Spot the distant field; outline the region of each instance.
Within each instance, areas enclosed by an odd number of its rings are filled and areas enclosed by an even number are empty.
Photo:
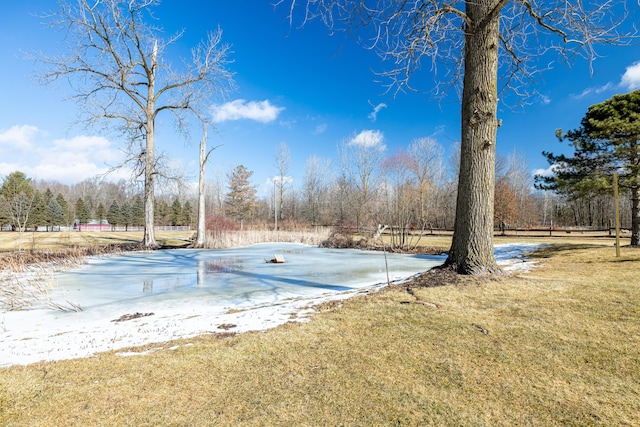
[[[106,232],[108,231],[96,232],[61,231],[59,232],[26,232],[22,234],[22,243],[20,240],[20,233],[16,232],[0,232],[0,252],[9,252],[19,250],[21,244],[23,250],[56,249],[76,246],[116,244],[141,242],[143,236],[143,232]],[[156,238],[159,243],[165,245],[175,245],[186,244],[188,239],[195,233],[192,231],[161,231],[156,233]]]
[[[95,231],[63,231],[59,232],[23,232],[21,246],[23,250],[34,250],[64,248],[79,246],[116,244],[141,242],[143,235],[141,231],[128,232],[118,231],[114,232],[108,231],[99,232]],[[508,231],[504,236],[497,234],[494,239],[495,244],[523,242],[552,244],[561,242],[582,243],[601,245],[614,245],[615,239],[603,231],[574,231],[570,233],[558,231],[554,231],[552,236],[545,235],[537,231],[523,232]],[[195,231],[156,231],[156,238],[159,244],[177,246],[186,245]],[[451,233],[426,234],[418,240],[418,246],[433,248],[438,248],[444,251],[449,249],[451,242]],[[0,232],[0,252],[9,252],[19,250],[20,246],[19,232],[6,232]],[[629,238],[624,236],[621,240],[622,246],[629,244]],[[384,236],[386,240],[389,236]]]

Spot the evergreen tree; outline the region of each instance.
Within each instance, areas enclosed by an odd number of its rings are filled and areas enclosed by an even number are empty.
[[[53,201],[54,196],[50,188],[47,188],[45,192],[43,193],[43,197],[42,204],[44,208],[44,212],[42,220],[46,227],[46,231],[49,231],[48,226],[50,225],[48,213],[48,207],[51,201],[52,199]]]
[[[250,218],[253,214],[256,208],[256,191],[255,187],[251,185],[249,181],[254,171],[249,171],[244,165],[238,165],[231,174],[227,175],[228,181],[229,191],[226,195],[224,203],[226,213],[232,218],[240,222],[240,229],[242,230],[244,220]]]
[[[613,175],[616,170],[619,174],[621,188],[627,191],[631,199],[632,221],[632,229],[631,246],[640,246],[640,90],[626,94],[617,95],[602,103],[591,106],[581,122],[581,128],[564,133],[557,129],[556,134],[561,141],[566,139],[571,143],[574,150],[574,156],[558,155],[548,152],[542,152],[553,167],[553,176],[536,176],[536,187],[543,189],[552,190],[558,193],[567,195],[570,199],[590,198],[598,194],[612,194],[611,188]]]
[[[187,226],[191,227],[193,221],[194,211],[193,213],[193,208],[190,202],[188,200],[184,202],[183,211],[183,225],[187,225]]]
[[[125,231],[128,231],[128,227],[133,223],[133,210],[131,205],[129,202],[125,201],[120,208],[120,214],[121,222],[125,227]]]
[[[171,209],[171,225],[174,226],[183,225],[183,209],[179,199],[175,198],[172,204]]]
[[[133,213],[132,211],[133,216],[132,220],[134,225],[138,226],[142,226],[144,223],[144,202],[140,196],[136,196],[134,203],[132,207]]]
[[[82,198],[77,198],[75,205],[75,215],[78,222],[78,229],[81,230],[81,224],[87,224],[91,218],[91,214],[87,206]]]
[[[71,224],[72,218],[72,213],[69,204],[61,193],[57,193],[59,194],[55,197],[57,202],[61,207],[64,213],[62,224],[68,226]]]
[[[48,204],[46,210],[45,222],[47,226],[51,226],[52,232],[55,226],[59,226],[64,223],[65,212],[56,199],[52,198]]]
[[[102,223],[106,218],[106,210],[101,201],[96,208],[95,212],[96,218],[98,221],[100,225],[100,229],[102,229]]]
[[[8,218],[13,229],[18,229],[21,233],[29,223],[29,218],[33,209],[37,191],[32,182],[24,173],[17,171],[8,175],[3,181],[0,191],[0,202],[7,218]]]
[[[171,208],[167,202],[163,199],[157,199],[155,206],[155,223],[162,225],[171,225]]]
[[[106,217],[111,227],[112,231],[115,231],[117,225],[122,224],[121,217],[121,212],[118,203],[114,200],[110,206],[107,212]]]

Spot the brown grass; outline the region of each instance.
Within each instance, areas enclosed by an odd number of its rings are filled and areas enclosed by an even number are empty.
[[[23,426],[163,425],[300,426],[334,425],[383,426],[391,425],[538,426],[585,426],[640,425],[640,287],[638,283],[640,251],[624,247],[619,259],[610,244],[572,241],[567,244],[561,243],[535,253],[542,266],[526,274],[482,280],[462,278],[454,285],[435,287],[412,286],[413,296],[401,285],[377,293],[323,306],[309,323],[290,324],[262,333],[212,335],[144,347],[161,349],[143,356],[121,358],[111,351],[91,358],[0,369],[0,425]],[[434,303],[440,308],[417,303],[417,299]]]

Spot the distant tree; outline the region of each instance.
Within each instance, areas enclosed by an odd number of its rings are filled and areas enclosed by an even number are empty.
[[[250,179],[254,172],[249,170],[245,166],[239,165],[234,169],[232,173],[227,175],[229,192],[225,196],[225,210],[228,215],[240,223],[240,228],[242,231],[244,221],[252,216],[256,208],[256,188],[250,184]]]
[[[182,225],[183,219],[183,209],[180,200],[176,197],[173,201],[171,208],[171,225],[174,226]]]
[[[193,208],[189,200],[186,200],[183,206],[183,213],[182,217],[183,221],[183,225],[189,226],[189,228],[192,224],[194,211],[193,213]]]
[[[41,220],[45,225],[46,227],[46,231],[50,231],[49,230],[48,228],[50,224],[49,221],[48,212],[47,214],[48,207],[51,201],[54,197],[53,193],[50,188],[46,188],[45,192],[43,194],[42,200],[42,204],[44,207],[44,213]],[[60,225],[60,223],[59,223],[55,225]]]
[[[436,189],[435,182],[441,169],[443,150],[442,146],[434,139],[430,138],[416,138],[410,145],[408,149],[408,154],[411,159],[408,165],[416,182],[418,196],[417,200],[418,208],[418,218],[421,229],[425,229],[429,222],[429,205],[428,203],[430,196],[436,197]]]
[[[155,152],[156,118],[163,112],[170,112],[182,131],[186,128],[185,112],[205,112],[209,97],[232,77],[226,69],[229,48],[221,43],[221,29],[209,34],[208,38],[193,49],[191,62],[181,69],[173,68],[163,56],[168,47],[177,43],[182,35],[182,31],[166,40],[162,40],[162,31],[154,21],[153,8],[160,3],[156,0],[78,0],[70,1],[62,0],[60,11],[47,17],[51,25],[66,30],[70,51],[66,56],[52,57],[42,54],[39,59],[51,67],[43,77],[47,81],[64,80],[70,84],[89,121],[115,120],[121,124],[120,129],[133,144],[130,148],[130,161],[139,166],[144,177],[145,225],[143,246],[156,247],[154,228],[154,192],[158,163]]]
[[[501,177],[496,181],[494,204],[494,223],[497,224],[503,235],[505,231],[505,228],[515,226],[518,221],[520,215],[518,210],[517,199],[515,192],[509,183],[506,177]]]
[[[120,207],[120,218],[121,224],[125,226],[125,231],[128,231],[128,227],[133,224],[134,220],[133,215],[133,209],[131,205],[127,200]]]
[[[52,198],[47,206],[46,213],[46,218],[45,223],[52,228],[52,232],[54,229],[57,225],[58,227],[64,223],[65,213],[63,207],[58,203],[57,199]]]
[[[76,217],[78,221],[78,230],[81,230],[81,224],[87,224],[91,218],[91,213],[88,208],[83,199],[84,198],[77,198],[75,205],[75,211]]]
[[[133,224],[137,226],[142,226],[144,223],[144,202],[140,196],[136,196],[132,208],[133,219]]]
[[[5,177],[0,188],[0,208],[5,214],[10,221],[12,228],[19,231],[19,249],[22,250],[22,234],[29,222],[30,215],[34,206],[37,191],[31,180],[22,172],[16,171]]]
[[[341,149],[342,165],[346,170],[343,174],[348,177],[348,182],[353,186],[355,199],[356,228],[360,228],[372,219],[372,214],[375,210],[373,205],[378,187],[377,181],[380,164],[384,158],[385,146],[383,142],[384,136],[380,131],[364,131],[343,141]]]
[[[46,215],[46,209],[47,205],[45,203],[44,194],[36,189],[34,196],[33,205],[32,209],[27,226],[29,228],[31,228],[35,231],[37,231],[38,227],[44,224]]]
[[[165,225],[171,225],[171,205],[164,199],[156,199],[155,219],[158,224]]]
[[[72,211],[68,203],[62,193],[58,193],[56,197],[56,202],[60,205],[64,212],[63,224],[67,226],[69,226],[73,220],[72,216]]]
[[[292,21],[299,16],[303,24],[317,17],[333,32],[343,30],[353,35],[391,64],[382,74],[390,79],[389,86],[397,91],[413,87],[409,79],[424,68],[438,69],[444,66],[446,75],[454,77],[448,81],[436,81],[436,95],[442,95],[442,87],[456,86],[461,94],[461,150],[454,233],[451,246],[445,266],[464,274],[484,274],[501,272],[494,259],[493,236],[496,136],[500,121],[497,116],[499,99],[507,96],[498,93],[501,87],[514,88],[518,99],[536,73],[536,61],[543,57],[546,65],[551,50],[572,63],[576,55],[592,60],[598,57],[594,49],[597,43],[627,43],[636,31],[632,28],[624,34],[621,24],[633,10],[626,1],[597,0],[511,1],[507,0],[421,1],[373,0],[279,0],[277,4],[286,3]],[[424,60],[434,66],[425,67]]]
[[[121,212],[120,207],[116,201],[114,200],[111,204],[107,212],[106,217],[111,227],[112,231],[116,230],[117,225],[124,223],[121,218]]]
[[[102,202],[99,202],[98,206],[96,207],[95,214],[97,220],[100,225],[100,229],[102,229],[102,223],[106,218],[106,210]]]
[[[549,176],[536,176],[536,184],[538,188],[550,190],[566,195],[572,199],[591,197],[598,194],[611,193],[612,178],[615,170],[620,174],[620,187],[628,192],[631,200],[631,225],[632,231],[631,246],[640,246],[640,90],[626,94],[617,95],[602,103],[591,106],[581,122],[581,127],[563,134],[561,130],[555,131],[561,142],[568,139],[574,150],[573,156],[555,155],[550,152],[542,152],[552,166],[553,175]]]
[[[307,160],[305,168],[304,185],[303,193],[305,201],[304,210],[307,220],[312,224],[318,224],[322,219],[324,212],[325,205],[328,201],[329,179],[327,171],[330,171],[330,161],[313,156]]]
[[[416,184],[412,176],[411,170],[413,166],[414,160],[406,151],[400,149],[395,153],[383,161],[381,165],[386,177],[386,183],[383,187],[387,195],[387,200],[386,213],[384,224],[390,225],[390,242],[392,248],[411,249],[413,244],[418,244],[417,240],[412,244],[410,236],[410,226],[419,220],[413,207],[415,206]]]
[[[286,142],[281,142],[276,149],[275,156],[275,163],[278,173],[278,174],[274,179],[274,228],[277,229],[278,220],[283,219],[286,206],[284,202],[285,200],[285,190],[290,180],[287,175],[290,167],[290,152]]]

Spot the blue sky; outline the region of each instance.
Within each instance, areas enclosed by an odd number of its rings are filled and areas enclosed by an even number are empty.
[[[429,93],[402,93],[395,97],[387,94],[373,72],[386,69],[374,53],[364,49],[342,35],[330,36],[322,25],[314,22],[302,28],[291,27],[286,17],[286,8],[274,9],[269,0],[227,1],[165,0],[157,10],[157,17],[167,36],[183,28],[186,33],[172,52],[187,57],[190,49],[211,30],[221,26],[224,42],[232,46],[230,70],[235,73],[237,88],[227,99],[212,99],[212,111],[218,122],[218,133],[210,133],[209,145],[220,145],[212,155],[207,174],[209,178],[228,172],[239,163],[254,171],[254,184],[266,189],[269,178],[277,175],[274,152],[283,141],[292,153],[289,174],[297,184],[303,181],[305,161],[312,156],[331,159],[336,164],[337,145],[362,133],[382,135],[388,153],[405,148],[416,138],[433,137],[446,149],[446,157],[459,137],[459,102],[454,93],[442,102],[432,99]],[[0,19],[0,177],[19,169],[32,178],[74,183],[106,170],[105,162],[114,165],[121,157],[121,141],[112,135],[103,135],[96,131],[72,126],[78,110],[63,87],[48,87],[37,85],[37,65],[24,59],[25,53],[41,50],[51,53],[65,48],[61,34],[45,27],[37,16],[57,7],[54,0],[23,0],[5,4]],[[498,133],[497,150],[506,157],[514,152],[526,159],[531,172],[548,167],[541,150],[559,152],[566,148],[553,137],[556,128],[571,129],[578,126],[589,105],[603,101],[616,94],[640,88],[640,45],[628,47],[604,47],[599,52],[606,57],[594,61],[592,76],[586,63],[578,61],[571,67],[557,61],[545,72],[534,87],[541,95],[529,100],[531,104],[513,109],[500,106],[499,116],[504,122]],[[157,140],[158,150],[166,152],[196,180],[199,132],[194,130],[193,141],[184,141],[171,132],[171,126],[163,126]],[[416,78],[426,87],[434,78],[427,66]]]

